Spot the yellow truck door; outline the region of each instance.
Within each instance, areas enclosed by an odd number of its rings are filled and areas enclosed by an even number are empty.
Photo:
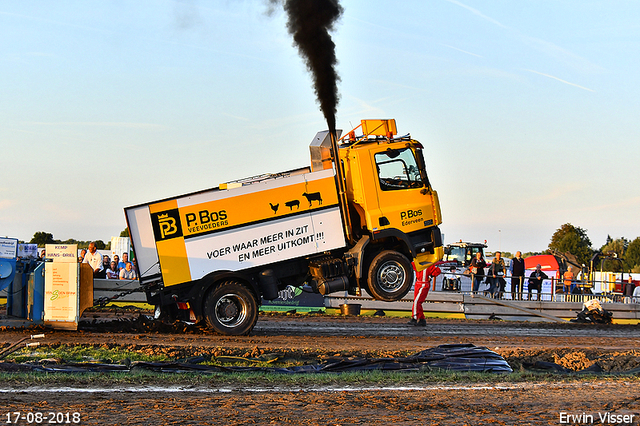
[[[378,175],[375,183],[377,190],[379,209],[382,215],[379,220],[380,229],[390,227],[398,229],[407,234],[430,226],[437,225],[437,213],[434,207],[434,193],[428,185],[424,171],[421,172],[415,151],[407,146],[400,148],[387,148],[383,150],[371,151],[372,160],[375,165]]]

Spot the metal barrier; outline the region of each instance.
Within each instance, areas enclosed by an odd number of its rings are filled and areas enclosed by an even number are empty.
[[[567,302],[576,302],[583,303],[589,300],[596,299],[603,303],[640,304],[640,298],[627,296],[620,293],[601,293],[597,294],[581,293],[569,293],[559,292],[556,290],[564,288],[564,280],[551,277],[544,281],[551,283],[551,291],[546,292],[528,291],[528,277],[523,277],[522,284],[523,292],[511,292],[511,280],[512,276],[501,276],[505,282],[505,288],[503,292],[498,292],[495,298],[505,300],[528,301]],[[436,284],[433,290],[438,291],[449,291],[460,292],[466,294],[476,294],[490,297],[489,290],[490,285],[485,282],[487,275],[482,275],[482,283],[476,293],[472,291],[473,281],[476,276],[472,274],[464,274],[448,272],[443,271],[441,274],[442,278],[440,286]],[[572,280],[571,283],[581,288],[592,289],[585,281]],[[457,280],[458,289],[452,289],[455,285],[448,284],[446,278]],[[597,281],[591,280],[590,283],[610,283],[607,281]]]

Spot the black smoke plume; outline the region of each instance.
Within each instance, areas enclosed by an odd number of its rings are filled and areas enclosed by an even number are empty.
[[[337,84],[340,79],[335,69],[337,62],[335,51],[335,45],[332,40],[330,34],[343,12],[338,0],[269,0],[273,4],[282,4],[288,16],[287,28],[289,33],[293,36],[294,44],[298,49],[312,75],[316,96],[331,132],[335,132],[337,106],[339,99]]]

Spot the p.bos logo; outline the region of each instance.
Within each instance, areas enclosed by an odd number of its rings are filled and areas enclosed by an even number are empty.
[[[183,235],[181,223],[179,219],[179,214],[178,209],[174,209],[152,214],[152,225],[156,241],[159,241],[167,239],[180,237]]]
[[[164,239],[168,235],[174,234],[178,231],[175,218],[170,217],[167,215],[159,215],[158,218],[158,225],[159,223],[161,237]]]
[[[421,209],[415,210],[410,210],[404,211],[400,213],[401,219],[402,220],[415,218],[421,216],[422,216],[422,211]]]

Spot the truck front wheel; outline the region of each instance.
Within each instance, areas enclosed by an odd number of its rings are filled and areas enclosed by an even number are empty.
[[[414,274],[410,261],[401,253],[389,249],[378,254],[372,261],[369,267],[367,281],[370,293],[375,299],[385,301],[397,301],[407,294],[413,282]]]
[[[227,281],[217,287],[210,292],[206,298],[204,305],[204,316],[209,327],[219,333],[227,335],[247,335],[251,332],[257,321],[258,313],[258,308],[256,300],[251,291],[243,285],[234,281]]]

